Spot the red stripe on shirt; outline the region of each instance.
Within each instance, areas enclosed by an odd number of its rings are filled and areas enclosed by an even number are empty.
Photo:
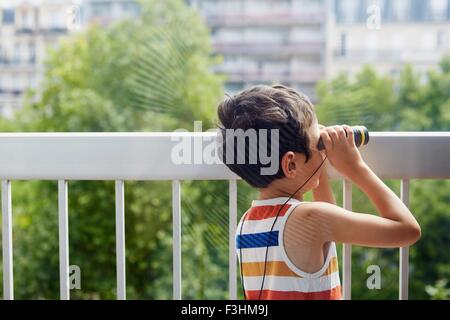
[[[278,212],[282,206],[282,204],[276,204],[278,205],[273,205],[257,206],[253,207],[250,209],[245,217],[245,220],[261,220],[276,217]],[[285,215],[288,210],[291,206],[291,204],[286,204],[281,210],[278,216],[280,217]]]

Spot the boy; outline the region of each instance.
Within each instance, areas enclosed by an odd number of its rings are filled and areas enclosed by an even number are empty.
[[[363,160],[355,144],[352,128],[346,125],[326,127],[319,125],[312,104],[306,96],[293,89],[280,85],[255,87],[225,99],[218,107],[218,115],[221,123],[223,159],[228,167],[251,185],[259,190],[259,199],[253,201],[251,206],[243,216],[237,228],[237,250],[240,266],[244,295],[246,299],[342,299],[335,243],[339,242],[381,248],[409,246],[420,238],[421,232],[419,225],[409,210],[402,202],[373,172]],[[379,216],[349,211],[337,206],[326,173],[322,166],[326,159],[337,170],[365,193],[377,209]],[[278,171],[271,175],[264,175],[260,173],[266,162],[261,159],[260,142],[246,140],[244,149],[239,151],[236,144],[225,133],[231,130],[277,130],[278,142],[267,133],[266,149],[271,151],[271,143],[278,148]],[[303,202],[303,193],[313,190],[314,202]],[[320,137],[323,141],[326,150],[320,151],[316,148]],[[225,152],[234,151],[233,161],[226,161]],[[237,160],[239,152],[245,152],[245,162]],[[258,161],[252,163],[248,161],[254,155]]]

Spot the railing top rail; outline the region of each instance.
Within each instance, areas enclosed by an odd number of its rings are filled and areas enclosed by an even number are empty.
[[[0,178],[14,180],[56,180],[60,179],[75,180],[225,180],[238,178],[228,168],[221,163],[210,164],[207,155],[211,153],[211,147],[215,142],[216,132],[125,132],[103,133],[0,133]],[[424,178],[435,179],[450,179],[450,132],[371,132],[369,144],[361,149],[362,156],[372,169],[382,178],[405,179]],[[190,163],[179,164],[180,159],[174,161],[173,156],[182,141],[188,145],[191,152],[185,159],[190,159]],[[340,177],[332,168],[329,174],[334,178]],[[195,158],[193,154],[205,156]]]
[[[9,137],[70,137],[117,137],[157,137],[161,136],[165,137],[178,136],[215,136],[216,133],[212,131],[200,132],[174,131],[168,132],[0,132],[0,138]],[[383,132],[370,132],[370,137],[435,137],[446,138],[450,137],[450,131],[401,131],[397,132],[385,131]]]

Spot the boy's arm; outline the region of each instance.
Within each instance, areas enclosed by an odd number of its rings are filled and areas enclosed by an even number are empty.
[[[397,196],[397,195],[384,184],[366,164],[359,170],[357,170],[355,175],[349,177],[368,197],[375,206],[380,215],[379,216],[349,211],[336,206],[332,206],[326,203],[321,203],[314,209],[321,212],[318,217],[322,216],[327,222],[329,234],[327,236],[335,241],[352,243],[366,246],[377,247],[398,247],[410,245],[416,242],[420,237],[420,227],[410,211]]]
[[[327,173],[326,166],[321,172],[319,179],[319,186],[315,189],[313,191],[313,197],[314,201],[318,201],[331,203],[336,205],[336,200],[330,185],[329,179]]]
[[[322,242],[331,240],[374,247],[398,247],[410,245],[417,241],[420,237],[421,233],[420,227],[412,214],[395,193],[386,186],[383,182],[368,166],[362,159],[355,145],[352,129],[347,126],[337,126],[328,128],[321,134],[327,151],[328,159],[335,168],[359,187],[368,197],[377,209],[379,216],[355,212],[344,209],[326,202],[313,202],[304,204],[294,211],[293,221],[298,227],[297,237],[304,239],[311,239]],[[343,129],[344,127],[347,133],[347,138]]]

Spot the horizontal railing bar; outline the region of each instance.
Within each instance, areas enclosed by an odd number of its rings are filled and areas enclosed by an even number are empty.
[[[0,138],[7,137],[17,138],[18,137],[70,137],[129,137],[172,137],[176,136],[181,137],[186,137],[195,136],[202,137],[206,136],[213,137],[217,134],[213,131],[203,132],[174,131],[172,132],[0,132]],[[370,131],[370,137],[409,137],[413,136],[420,137],[450,137],[450,131]]]
[[[0,179],[9,180],[233,180],[239,178],[220,162],[212,164],[206,162],[214,158],[201,157],[199,164],[194,162],[194,154],[208,154],[209,148],[215,142],[216,132],[197,133],[164,133],[0,133],[0,153],[9,155],[0,159]],[[450,179],[450,167],[447,162],[450,157],[450,132],[371,132],[369,144],[360,149],[364,159],[379,177],[389,179]],[[182,159],[178,153],[182,141],[190,151],[189,163],[179,163]],[[330,173],[331,178],[343,178],[331,168]],[[193,149],[201,144],[201,150]]]

